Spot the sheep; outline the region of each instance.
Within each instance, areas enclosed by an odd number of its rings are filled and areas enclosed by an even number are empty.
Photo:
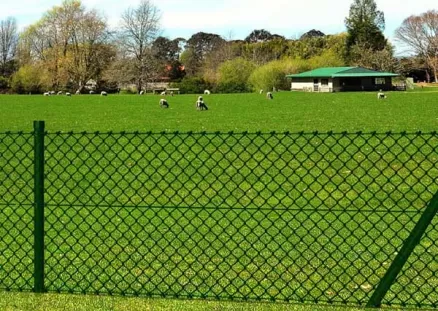
[[[108,95],[106,91],[102,91],[101,94],[101,96],[107,96]]]
[[[259,93],[261,96],[264,92],[264,90],[262,88]]]
[[[57,93],[54,91],[50,91],[50,93],[49,91],[50,95],[55,95]]]
[[[91,90],[90,89],[89,94],[95,94],[95,91]]]
[[[169,104],[166,99],[161,99],[159,105],[160,103],[160,107],[163,108],[169,108]]]
[[[50,92],[46,92],[42,95],[46,96],[50,96]]]
[[[64,94],[69,97],[71,97],[71,93],[67,92]]]
[[[211,94],[210,90],[205,90],[204,93],[206,95],[210,95]]]
[[[171,96],[174,96],[174,92],[172,90],[170,93]]]
[[[74,93],[77,95],[81,94],[80,90],[78,90]]]
[[[208,110],[208,108],[203,100],[202,96],[199,96],[198,101],[197,99],[196,106],[197,110]]]
[[[165,96],[166,95],[166,91],[164,91],[160,94],[163,96]]]
[[[139,95],[144,95],[145,92],[143,90],[141,91],[140,91]]]
[[[57,95],[62,95],[64,93],[62,91],[58,91]]]
[[[381,91],[377,94],[377,98],[380,99],[385,99],[388,97]]]
[[[268,100],[269,99],[273,99],[273,96],[271,92],[267,92],[266,96]]]

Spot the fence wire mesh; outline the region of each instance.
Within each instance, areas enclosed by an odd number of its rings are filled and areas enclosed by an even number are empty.
[[[33,135],[21,133],[0,133],[0,289],[9,290],[32,290],[33,282],[33,189]]]
[[[146,296],[308,302],[365,305],[429,202],[438,189],[438,135],[434,133],[124,133],[58,133],[46,133],[45,224],[46,272],[45,285],[48,291],[63,292],[103,293]],[[438,228],[435,220],[383,302],[389,305],[416,305],[437,307],[438,299]]]

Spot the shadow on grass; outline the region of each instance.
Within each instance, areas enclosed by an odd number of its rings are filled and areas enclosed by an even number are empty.
[[[15,311],[87,311],[125,311],[168,310],[194,311],[205,310],[226,310],[281,311],[303,311],[307,310],[318,311],[352,311],[367,310],[362,308],[331,306],[304,305],[277,303],[252,303],[197,300],[181,300],[159,299],[134,298],[103,296],[56,294],[41,294],[4,292],[0,294],[0,310]],[[381,310],[400,310],[402,309],[378,309]]]

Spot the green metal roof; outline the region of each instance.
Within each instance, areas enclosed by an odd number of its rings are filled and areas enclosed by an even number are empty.
[[[328,67],[326,68],[320,68],[310,71],[305,72],[298,74],[287,75],[286,77],[293,78],[326,78],[349,77],[395,77],[399,75],[387,72],[381,72],[368,69],[360,67]]]

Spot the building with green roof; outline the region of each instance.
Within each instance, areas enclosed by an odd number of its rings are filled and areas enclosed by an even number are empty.
[[[310,71],[297,74],[287,75],[286,77],[292,79],[291,88],[292,90],[296,90],[316,92],[329,92],[352,91],[364,91],[393,90],[392,78],[398,76],[397,74],[386,72],[381,72],[359,67],[329,67],[327,68],[320,68]]]

